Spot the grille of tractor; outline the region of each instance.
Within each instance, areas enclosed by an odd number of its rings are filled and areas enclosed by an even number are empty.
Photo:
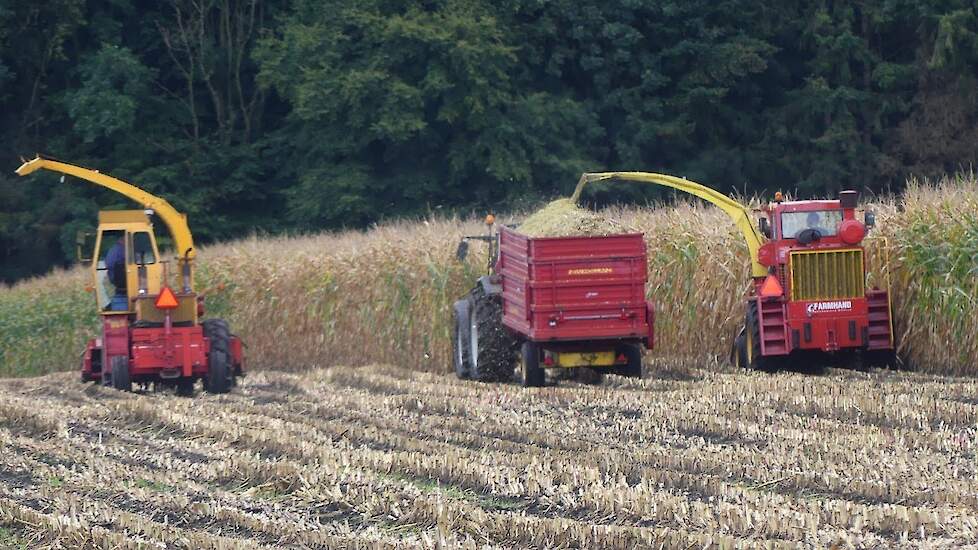
[[[865,295],[863,252],[860,248],[850,250],[824,251],[793,251],[790,258],[791,296],[792,300],[814,301],[861,297]]]

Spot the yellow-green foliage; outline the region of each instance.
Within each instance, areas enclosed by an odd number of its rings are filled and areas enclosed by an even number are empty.
[[[429,371],[447,371],[450,365],[449,330],[451,302],[465,293],[484,268],[485,247],[475,245],[466,264],[455,261],[454,252],[460,237],[485,231],[481,222],[451,219],[393,223],[365,232],[245,240],[204,249],[199,257],[198,287],[202,289],[224,283],[225,289],[207,297],[208,314],[227,318],[246,343],[247,362],[251,368],[297,369],[338,364],[392,363]],[[887,279],[873,249],[886,243],[895,309],[895,327],[902,353],[921,371],[952,374],[978,374],[978,266],[978,191],[973,177],[924,186],[912,181],[904,196],[865,205],[878,213],[878,227],[869,234],[871,285]],[[703,203],[683,202],[669,207],[615,210],[601,213],[627,230],[644,231],[649,247],[649,295],[658,308],[656,357],[707,363],[724,360],[744,314],[743,297],[748,288],[747,250],[741,237],[724,213]],[[0,290],[0,374],[23,374],[75,368],[86,335],[94,335],[97,323],[91,296],[84,292],[85,275],[72,270]]]

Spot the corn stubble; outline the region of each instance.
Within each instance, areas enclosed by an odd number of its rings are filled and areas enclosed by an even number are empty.
[[[698,371],[696,380],[635,380],[612,377],[603,388],[572,384],[529,391],[514,385],[486,385],[394,367],[372,366],[361,368],[338,367],[299,374],[265,371],[246,378],[234,394],[186,399],[163,394],[133,395],[75,383],[70,373],[0,384],[0,524],[32,547],[353,548],[460,547],[752,547],[947,547],[978,542],[978,499],[976,383],[909,374],[841,374],[828,377],[749,375]]]

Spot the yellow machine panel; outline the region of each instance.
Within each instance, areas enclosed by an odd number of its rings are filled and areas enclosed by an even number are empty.
[[[138,224],[149,225],[150,221],[145,212],[141,210],[113,210],[109,211],[99,211],[99,224]]]
[[[826,300],[860,297],[865,296],[865,282],[863,253],[861,249],[817,251],[819,250],[791,251],[790,260],[791,300]]]
[[[177,295],[179,306],[171,311],[171,321],[174,323],[189,322],[197,322],[197,294],[191,294],[189,295]],[[165,319],[165,312],[155,307],[156,296],[147,296],[135,298],[135,310],[137,319],[148,322],[155,323],[163,323]]]
[[[588,352],[578,353],[572,352],[554,353],[554,366],[567,368],[582,367],[607,367],[614,366],[616,357],[614,351],[604,351],[600,352]]]

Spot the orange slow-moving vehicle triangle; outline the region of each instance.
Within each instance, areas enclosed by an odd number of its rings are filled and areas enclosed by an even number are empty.
[[[771,297],[783,295],[783,288],[777,277],[772,274],[767,277],[761,287],[760,291],[761,297]]]
[[[178,307],[179,303],[176,297],[170,288],[165,286],[161,291],[154,305],[159,309],[173,309]]]

